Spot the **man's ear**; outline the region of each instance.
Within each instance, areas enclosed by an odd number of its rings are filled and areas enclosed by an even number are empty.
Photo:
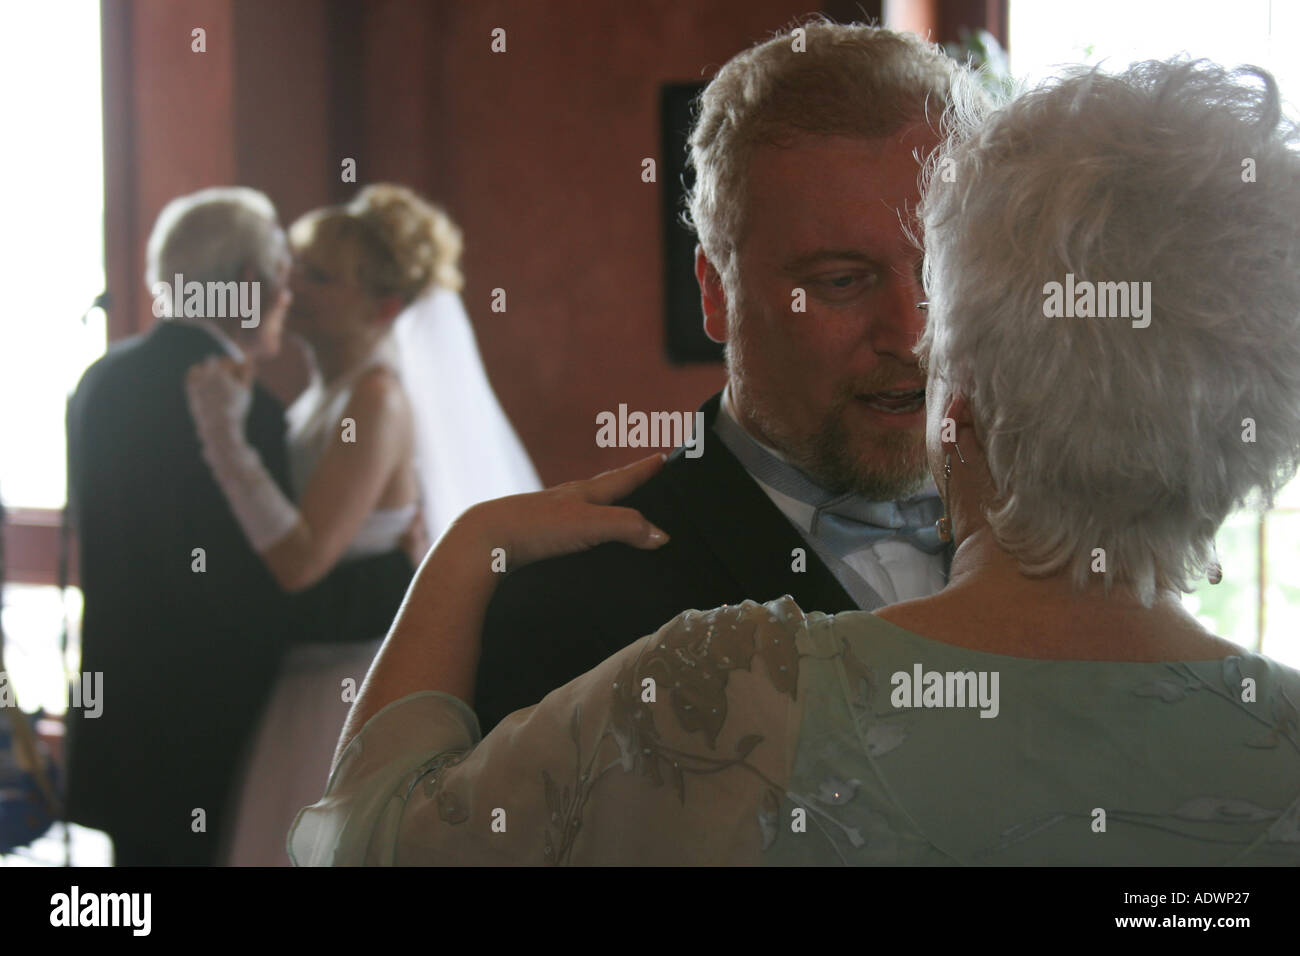
[[[268,292],[272,291],[273,283],[263,276],[259,267],[251,258],[243,262],[239,270],[239,282],[244,283],[259,282],[261,297],[265,300]]]
[[[727,305],[725,291],[718,271],[706,256],[701,245],[697,244],[695,251],[695,273],[701,292],[701,303],[704,316],[704,331],[713,342],[722,343],[727,342]]]
[[[262,302],[272,302],[287,285],[287,277],[284,283],[278,282],[262,273],[260,265],[250,258],[244,261],[239,270],[239,281],[245,283],[257,282],[259,286],[259,297]]]

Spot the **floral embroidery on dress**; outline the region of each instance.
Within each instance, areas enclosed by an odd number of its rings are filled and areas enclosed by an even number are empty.
[[[581,827],[584,809],[597,782],[614,768],[646,777],[657,787],[670,780],[680,802],[685,805],[687,775],[717,773],[737,766],[760,776],[768,785],[758,822],[766,843],[771,820],[763,815],[779,802],[780,788],[747,761],[750,754],[764,740],[761,734],[746,734],[738,739],[733,756],[717,756],[674,749],[664,742],[654,717],[666,694],[669,709],[683,732],[701,732],[712,751],[728,717],[726,692],[731,672],[751,669],[755,658],[763,662],[766,676],[776,690],[794,699],[797,692],[800,657],[793,636],[770,610],[748,601],[738,607],[724,607],[707,613],[687,612],[678,625],[665,628],[636,660],[625,662],[613,684],[609,722],[585,761],[581,740],[581,708],[575,708],[569,730],[575,750],[574,779],[560,786],[546,770],[541,779],[550,821],[544,840],[545,861],[556,864],[567,861]],[[613,758],[598,767],[602,752]],[[649,700],[648,687],[654,686],[654,701]],[[612,738],[615,752],[605,743]]]
[[[879,715],[874,712],[879,686],[873,669],[862,661],[847,638],[834,632],[834,615],[828,615],[824,623],[838,648],[834,653],[817,659],[836,662],[845,682],[845,697],[859,743],[871,757],[879,756],[900,746],[906,738],[905,715],[891,709]],[[848,861],[831,831],[838,831],[851,849],[860,849],[869,843],[861,828],[838,818],[836,808],[844,807],[854,801],[862,786],[862,780],[830,774],[816,781],[814,790],[803,792],[787,792],[786,797],[806,811],[808,822],[823,832],[829,845],[843,864]],[[822,761],[826,766],[852,766],[852,756],[843,752],[844,741],[833,737],[823,744]],[[854,816],[868,821],[876,836],[895,837],[884,818],[860,806]],[[777,834],[773,828],[771,840],[765,842],[764,849],[768,849]]]
[[[1176,704],[1188,699],[1191,693],[1207,692],[1261,724],[1261,734],[1240,741],[1246,746],[1257,748],[1274,748],[1284,740],[1300,755],[1300,740],[1296,737],[1300,723],[1296,707],[1280,685],[1272,697],[1272,715],[1262,715],[1254,705],[1243,702],[1242,697],[1245,676],[1241,669],[1242,657],[1224,658],[1221,670],[1223,688],[1205,682],[1185,663],[1167,664],[1170,676],[1141,683],[1132,689],[1136,696],[1155,698],[1167,704]],[[1204,794],[1191,799],[1164,814],[1118,808],[1107,809],[1107,818],[1135,826],[1175,832],[1189,838],[1203,839],[1183,824],[1217,823],[1222,824],[1250,824],[1273,820],[1271,827],[1259,838],[1223,841],[1249,848],[1259,842],[1300,843],[1300,798],[1280,809],[1268,809],[1243,799]],[[1005,830],[1002,842],[978,853],[980,857],[994,854],[1069,819],[1088,819],[1090,814],[1062,811],[1041,816]]]
[[[468,755],[469,751],[453,751],[440,754],[427,762],[416,771],[407,793],[408,798],[418,784],[423,783],[423,793],[426,799],[434,800],[439,818],[445,822],[453,825],[462,823],[469,818],[469,814],[457,796],[452,792],[444,789],[445,777],[443,771],[455,766],[463,761]]]

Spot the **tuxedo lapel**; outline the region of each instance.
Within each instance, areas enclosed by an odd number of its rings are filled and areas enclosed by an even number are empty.
[[[721,392],[701,405],[707,430],[701,456],[687,459],[683,449],[676,450],[665,467],[665,477],[683,512],[717,559],[754,600],[765,601],[790,593],[801,607],[835,613],[859,608],[805,539],[749,475],[712,428],[720,408]],[[802,549],[806,557],[806,571],[793,571],[794,549]]]
[[[284,494],[292,500],[297,498],[290,486],[285,424],[283,407],[262,385],[254,380],[252,401],[245,427],[245,435],[251,447],[258,452],[268,472]],[[179,322],[161,321],[149,333],[149,337],[157,342],[159,351],[167,363],[180,371],[182,389],[187,369],[209,357],[227,354],[215,338],[202,330]]]

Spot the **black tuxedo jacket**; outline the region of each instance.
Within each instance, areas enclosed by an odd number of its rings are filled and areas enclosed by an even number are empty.
[[[408,558],[397,552],[342,566],[315,588],[294,597],[284,594],[244,537],[203,459],[184,393],[186,369],[222,349],[210,334],[165,320],[147,334],[118,344],[86,371],[68,409],[69,501],[79,538],[81,587],[83,591],[82,671],[102,674],[102,714],[91,718],[85,707],[69,709],[67,812],[70,820],[105,830],[139,862],[211,865],[217,861],[230,820],[228,804],[246,747],[266,701],[285,647],[292,641],[370,640],[386,631],[413,571]],[[289,492],[283,409],[260,385],[255,388],[245,435],[283,491]]]
[[[791,594],[803,609],[835,613],[858,609],[856,604],[785,516],[754,481],[711,429],[720,407],[720,392],[702,405],[707,429],[702,455],[691,460],[678,448],[658,474],[618,504],[635,508],[670,535],[670,543],[655,551],[644,551],[615,543],[531,565],[506,575],[488,607],[474,703],[484,734],[510,712],[533,704],[640,637],[652,633],[686,609],[708,609],[749,599],[762,602]],[[806,571],[793,571],[795,548],[806,552]]]

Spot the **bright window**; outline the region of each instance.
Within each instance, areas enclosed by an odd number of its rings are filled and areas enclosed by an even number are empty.
[[[5,409],[4,455],[0,457],[0,493],[8,507],[60,508],[65,500],[64,404],[86,366],[105,350],[105,314],[95,309],[83,324],[80,318],[104,287],[101,65],[99,4],[85,0],[46,0],[5,6],[5,26],[0,35],[0,127],[5,130],[5,148],[0,151],[0,180],[5,183],[5,228],[0,231],[0,256],[6,275],[0,360],[0,406]]]

